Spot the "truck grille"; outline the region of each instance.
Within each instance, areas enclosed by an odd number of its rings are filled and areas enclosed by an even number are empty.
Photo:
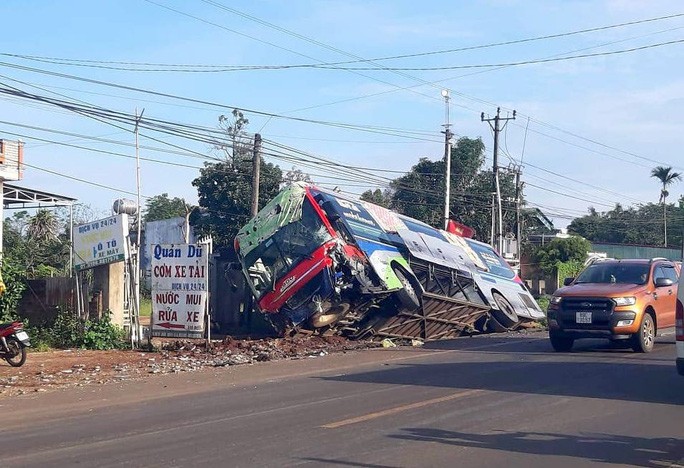
[[[561,302],[558,317],[559,321],[563,328],[582,329],[611,329],[611,317],[613,312],[614,304],[612,300],[604,298],[586,297],[565,297]],[[591,312],[592,318],[592,323],[576,323],[576,312]]]

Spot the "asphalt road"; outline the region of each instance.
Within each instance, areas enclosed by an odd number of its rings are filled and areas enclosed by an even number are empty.
[[[572,353],[553,353],[543,333],[527,336],[467,338],[431,344],[423,348],[372,350],[331,356],[204,371],[200,373],[156,377],[117,385],[36,394],[2,401],[0,439],[3,450],[0,467],[108,466],[332,466],[373,467],[484,466],[567,467],[594,466],[671,466],[684,463],[684,378],[675,373],[673,340],[661,340],[652,354],[642,355],[596,342],[581,343]]]

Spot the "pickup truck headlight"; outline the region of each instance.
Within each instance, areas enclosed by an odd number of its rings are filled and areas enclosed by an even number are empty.
[[[636,302],[636,298],[634,297],[615,297],[617,298],[613,298],[613,300],[616,304],[618,306],[630,306],[635,304]]]
[[[550,301],[550,303],[556,305],[560,303],[562,299],[562,297],[560,296],[553,296]]]

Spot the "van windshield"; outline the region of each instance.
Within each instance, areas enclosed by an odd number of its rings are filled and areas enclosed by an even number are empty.
[[[329,232],[307,198],[305,197],[302,209],[302,218],[284,226],[278,230],[269,238],[262,242],[244,257],[244,266],[247,271],[257,299],[274,288],[277,281],[304,259],[309,258],[314,250],[333,238]]]
[[[581,272],[574,283],[605,283],[636,284],[641,285],[647,282],[649,270],[649,265],[647,264],[609,262],[605,263],[598,263],[591,265]]]

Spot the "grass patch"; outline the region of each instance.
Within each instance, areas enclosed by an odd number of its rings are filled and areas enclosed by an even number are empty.
[[[151,297],[141,297],[140,300],[140,308],[139,315],[148,317],[151,316],[152,310],[152,302]]]

